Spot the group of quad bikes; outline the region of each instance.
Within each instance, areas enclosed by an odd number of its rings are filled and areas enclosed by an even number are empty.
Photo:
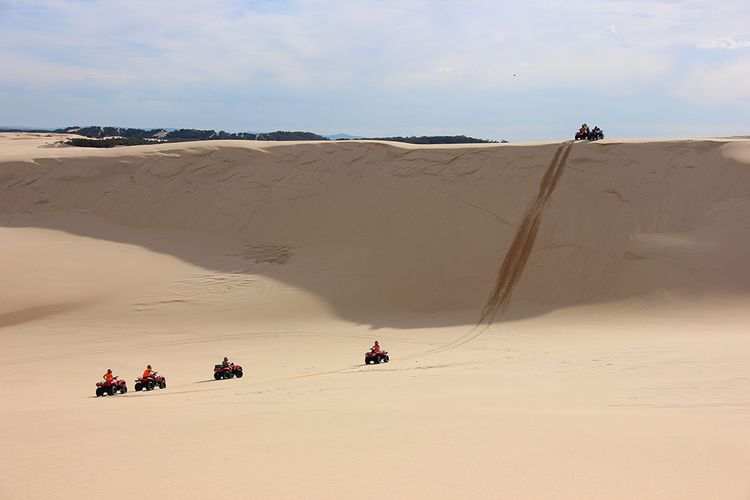
[[[128,392],[126,381],[115,376],[109,381],[104,381],[96,383],[96,391],[95,393],[97,397],[106,396],[112,396],[118,393],[123,394]],[[150,391],[157,388],[162,389],[166,389],[166,378],[154,371],[148,376],[140,377],[135,380],[135,390],[138,392],[143,390]],[[240,379],[243,375],[242,366],[232,363],[218,364],[214,366],[214,377],[216,380],[229,379],[236,377]]]
[[[128,392],[126,381],[115,376],[111,381],[98,382],[96,385],[96,396],[99,397],[108,395],[112,396],[117,393],[124,394]],[[165,377],[155,372],[147,377],[140,377],[135,380],[135,390],[138,392],[145,390],[150,391],[156,388],[162,389],[166,389],[166,381]]]
[[[604,135],[602,130],[597,126],[592,129],[589,128],[587,124],[584,123],[574,136],[575,140],[580,140],[595,141],[604,139]]]
[[[115,376],[109,381],[104,381],[96,383],[96,397],[113,396],[118,393],[123,394],[128,392],[126,381]],[[150,376],[144,377],[140,377],[135,380],[135,390],[140,391],[144,390],[149,391],[153,390],[157,388],[162,389],[166,388],[166,378],[154,371]],[[214,379],[217,380],[237,378],[243,378],[243,367],[234,363],[225,363],[214,365]],[[377,345],[366,352],[364,360],[366,365],[372,364],[389,363],[389,358],[388,352],[381,350]]]

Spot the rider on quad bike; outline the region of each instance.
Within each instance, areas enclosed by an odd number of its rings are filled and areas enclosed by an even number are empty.
[[[106,395],[113,395],[118,392],[124,395],[127,391],[126,381],[122,380],[119,380],[117,376],[114,376],[111,369],[108,369],[106,373],[103,376],[104,382],[98,382],[96,385],[96,396],[98,397]]]
[[[596,126],[589,132],[588,136],[588,140],[592,141],[601,140],[605,137],[602,130],[597,126]]]
[[[590,133],[589,126],[585,123],[583,123],[578,131],[575,135],[575,139],[578,140],[586,140],[588,139],[589,131]]]
[[[144,371],[142,377],[135,380],[135,391],[141,391],[142,389],[151,390],[157,387],[161,389],[166,388],[166,380],[164,376],[158,375],[157,371],[152,369],[152,365],[147,365],[147,367]]]
[[[241,366],[229,361],[228,357],[224,357],[222,363],[215,365],[214,370],[214,378],[217,380],[226,379],[230,379],[234,377],[241,378],[243,375],[243,370]]]
[[[377,340],[376,340],[372,348],[365,355],[365,364],[369,364],[371,363],[378,364],[382,362],[386,364],[389,360],[388,352],[381,349],[381,348]]]

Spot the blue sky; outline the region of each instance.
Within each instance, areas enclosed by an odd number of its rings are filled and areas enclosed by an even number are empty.
[[[533,0],[517,1],[336,0],[214,1],[0,0],[0,125],[33,126],[101,125],[204,128],[229,130],[306,130],[322,133],[346,132],[359,135],[464,134],[485,138],[517,140],[557,139],[569,136],[582,121],[599,125],[612,137],[663,137],[750,134],[750,1]]]

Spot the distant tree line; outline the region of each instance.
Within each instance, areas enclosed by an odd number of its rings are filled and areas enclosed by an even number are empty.
[[[92,138],[118,137],[136,139],[155,138],[161,133],[166,131],[159,129],[151,130],[147,130],[132,128],[106,127],[92,126],[87,127],[68,127],[64,129],[59,129],[52,131],[56,133],[70,133]]]
[[[126,128],[116,127],[88,126],[84,127],[68,127],[60,129],[50,130],[0,129],[0,131],[15,132],[51,133],[80,135],[88,139],[75,138],[68,140],[67,144],[84,147],[110,147],[122,145],[128,145],[151,144],[155,142],[174,142],[216,140],[248,140],[271,141],[328,141],[327,137],[310,132],[298,131],[280,131],[259,133],[249,132],[233,132],[195,129],[179,129],[175,130]],[[389,141],[417,144],[459,144],[482,143],[496,143],[497,141],[473,138],[462,135],[454,136],[417,136],[403,137],[399,136],[389,137],[363,138],[363,139]]]
[[[328,141],[325,137],[309,132],[298,132],[280,131],[265,133],[228,133],[224,131],[219,132],[204,130],[182,129],[157,135],[153,134],[143,134],[135,129],[123,129],[124,134],[120,136],[116,135],[110,135],[108,128],[103,128],[104,135],[98,134],[86,129],[86,138],[72,138],[67,140],[66,144],[81,147],[94,147],[105,148],[117,146],[152,144],[156,142],[178,142],[216,140],[256,140],[279,141]],[[82,135],[79,130],[75,132],[64,132]]]
[[[327,141],[326,137],[309,132],[299,131],[279,131],[263,133],[242,132],[234,133],[223,131],[195,129],[180,129],[168,131],[164,129],[152,129],[148,130],[131,128],[105,127],[69,127],[52,131],[56,133],[75,134],[90,138],[98,139],[110,137],[120,137],[132,139],[144,139],[157,140],[165,142],[217,140],[260,140],[283,141]]]
[[[72,146],[81,147],[108,148],[119,146],[128,146],[149,144],[153,144],[155,141],[138,138],[114,137],[107,137],[102,139],[86,138],[70,138],[64,143]]]

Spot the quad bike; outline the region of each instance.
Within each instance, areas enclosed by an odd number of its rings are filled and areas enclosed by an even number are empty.
[[[365,364],[369,364],[374,363],[372,364],[389,363],[389,356],[387,351],[379,351],[369,350],[365,355]]]
[[[602,130],[597,127],[596,127],[590,131],[588,135],[587,140],[592,141],[600,140],[604,139],[604,135]]]
[[[108,382],[107,381],[101,382],[96,383],[96,396],[99,397],[107,395],[112,396],[119,392],[123,394],[127,393],[126,381],[118,379],[118,377],[114,377],[112,381]]]
[[[220,364],[215,365],[214,370],[214,378],[217,380],[226,379],[230,379],[234,377],[241,378],[243,375],[243,371],[242,366],[232,363],[227,366]]]
[[[140,391],[144,389],[149,391],[154,389],[157,387],[161,389],[166,389],[166,381],[165,377],[160,375],[155,371],[151,376],[147,377],[140,377],[135,380],[135,390]]]

